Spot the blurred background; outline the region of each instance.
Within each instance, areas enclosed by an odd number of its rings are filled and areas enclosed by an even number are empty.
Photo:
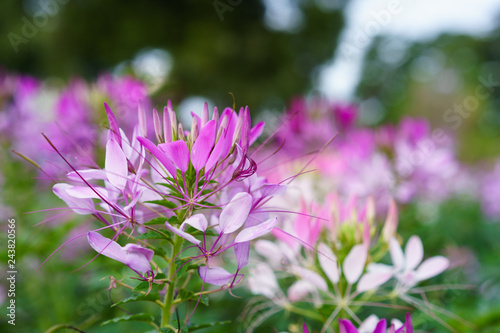
[[[500,0],[417,0],[261,0],[168,1],[26,0],[1,0],[0,5],[0,72],[30,75],[60,87],[78,77],[91,82],[107,71],[115,75],[129,75],[145,82],[154,107],[162,107],[169,98],[181,113],[200,109],[201,101],[209,101],[210,105],[232,106],[234,96],[237,105],[249,105],[254,118],[271,121],[286,109],[293,96],[323,96],[333,100],[357,103],[360,109],[360,123],[367,126],[398,122],[404,116],[425,117],[435,127],[452,132],[457,141],[458,156],[463,163],[491,165],[500,152]],[[2,165],[3,180],[2,199],[11,209],[1,218],[15,217],[18,222],[18,256],[21,273],[18,282],[18,318],[20,329],[4,326],[5,316],[0,319],[2,332],[42,332],[59,323],[75,323],[89,328],[89,332],[135,332],[144,330],[144,326],[101,328],[95,323],[119,312],[103,292],[107,282],[87,278],[106,274],[102,267],[94,266],[77,273],[68,273],[79,266],[60,257],[40,271],[35,271],[38,266],[81,220],[75,220],[61,228],[33,227],[41,218],[25,212],[54,206],[50,192],[37,192],[33,169],[20,159],[12,159],[7,146],[1,157],[10,161]],[[448,203],[437,220],[431,224],[423,222],[410,207],[402,215],[410,222],[401,224],[402,234],[419,233],[431,254],[439,252],[444,238],[451,237],[456,244],[468,247],[475,262],[488,266],[479,277],[470,272],[476,280],[483,281],[478,292],[465,293],[449,307],[460,315],[470,313],[492,333],[500,324],[500,274],[497,224],[489,218],[483,217],[477,204]],[[216,310],[221,320],[237,317],[244,305],[241,301],[239,306]],[[261,330],[268,333],[270,327],[282,325],[276,319]]]

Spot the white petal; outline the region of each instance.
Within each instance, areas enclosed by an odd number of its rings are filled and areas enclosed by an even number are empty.
[[[416,281],[422,281],[428,279],[437,275],[441,273],[448,268],[449,264],[449,260],[442,256],[436,256],[426,260],[420,265],[416,271]]]
[[[366,262],[367,255],[367,251],[364,245],[360,244],[354,246],[346,257],[343,264],[343,273],[346,279],[349,284],[354,284],[360,277],[363,272],[363,269]]]
[[[408,241],[405,248],[406,270],[413,270],[419,265],[423,258],[423,246],[421,241],[418,236],[412,236]]]
[[[237,236],[234,241],[236,243],[240,243],[249,241],[259,237],[270,232],[275,226],[278,218],[274,217],[260,224],[247,228],[243,229]]]
[[[319,250],[318,256],[319,262],[322,269],[331,282],[335,284],[339,282],[340,276],[337,259],[335,255],[331,249],[324,243],[320,243],[318,247],[318,252]]]
[[[386,282],[392,277],[392,273],[384,272],[370,272],[363,275],[359,281],[357,285],[357,292],[363,292],[376,289],[377,288]]]
[[[245,192],[241,192],[236,194],[228,204],[223,210],[220,216],[219,220],[219,224],[223,233],[228,234],[233,232],[239,229],[245,222],[247,218],[251,208],[252,203],[252,199],[251,195]]]
[[[288,297],[290,301],[295,302],[300,300],[306,296],[310,293],[314,292],[316,289],[313,285],[308,282],[303,280],[299,280],[291,285],[288,290]]]
[[[402,250],[401,247],[398,242],[395,238],[391,238],[390,243],[390,253],[391,257],[394,267],[396,270],[400,270],[404,269],[404,255]]]
[[[327,291],[328,287],[326,281],[317,273],[308,269],[298,266],[293,266],[292,269],[293,273],[297,275],[302,279],[308,282],[314,286],[318,289],[323,291]]]

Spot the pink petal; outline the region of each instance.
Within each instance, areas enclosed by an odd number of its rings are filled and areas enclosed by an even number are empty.
[[[119,128],[118,123],[114,114],[110,107],[109,107],[107,103],[104,103],[105,110],[107,115],[110,127],[111,134],[111,138],[112,138],[117,142],[120,147],[121,145],[121,137]]]
[[[318,259],[321,267],[324,272],[331,282],[335,284],[339,282],[340,276],[337,259],[335,255],[331,249],[324,243],[320,243],[318,247]]]
[[[202,169],[206,164],[215,142],[216,130],[216,124],[215,120],[211,120],[206,123],[201,130],[199,135],[192,147],[191,152],[191,162],[195,170],[198,171]]]
[[[226,135],[226,131],[224,131],[221,135],[209,157],[206,163],[205,168],[205,173],[207,173],[218,163],[220,158],[226,156],[221,154],[226,150],[226,154],[229,149],[230,141],[227,137]]]
[[[164,107],[163,116],[163,122],[164,138],[164,142],[171,142],[172,140],[172,132],[171,121],[168,109],[167,107]]]
[[[357,292],[363,292],[375,289],[386,282],[392,277],[392,273],[384,272],[370,272],[363,275],[359,281],[357,285]]]
[[[384,241],[388,241],[395,236],[398,223],[398,214],[397,207],[395,201],[391,198],[389,205],[387,218],[382,232],[383,236]]]
[[[95,210],[95,208],[92,199],[88,198],[84,198],[82,199],[73,197],[67,193],[68,189],[71,189],[73,186],[63,183],[55,184],[52,189],[54,193],[57,196],[66,203],[67,206],[73,210],[76,214],[83,215],[92,214]]]
[[[387,325],[387,323],[385,319],[381,319],[383,320],[380,320],[375,329],[373,332],[374,333],[386,333]]]
[[[172,162],[163,151],[162,151],[148,139],[141,137],[137,137],[137,139],[145,148],[149,150],[154,157],[163,165],[170,174],[171,176],[175,177],[176,175],[176,169]]]
[[[143,137],[147,137],[147,123],[146,114],[142,105],[141,101],[139,101],[138,104],[138,117],[139,127],[141,131],[141,133]]]
[[[262,133],[264,129],[265,123],[266,122],[259,122],[252,128],[250,132],[249,143],[250,146],[255,142]]]
[[[355,326],[348,320],[342,319],[340,319],[339,322],[339,333],[359,333]]]
[[[206,230],[208,226],[208,222],[206,218],[203,214],[195,214],[188,219],[183,222],[180,228],[182,230],[184,230],[185,226],[185,224],[187,224],[201,231],[206,231]]]
[[[243,229],[237,236],[234,242],[236,243],[240,243],[249,241],[259,237],[270,232],[275,226],[277,222],[277,217],[275,217],[255,226]]]
[[[223,210],[220,216],[219,221],[220,228],[222,233],[227,234],[231,233],[239,229],[245,222],[247,218],[251,208],[252,202],[252,198],[250,194],[243,192],[241,192],[236,194],[233,198]]]
[[[424,253],[423,252],[423,246],[421,241],[418,236],[412,236],[408,241],[405,248],[406,264],[406,270],[413,270],[419,265],[423,258]]]
[[[151,266],[149,262],[151,261],[155,251],[148,249],[136,244],[128,244],[123,247],[123,249],[126,253],[126,260],[125,264],[134,270],[139,272],[144,273],[151,271]]]
[[[98,233],[92,231],[87,233],[87,238],[90,245],[95,251],[105,256],[120,262],[126,264],[127,258],[126,251],[116,242],[103,236]]]
[[[262,197],[266,197],[273,196],[281,195],[285,193],[287,189],[287,185],[269,184],[264,184],[261,189]]]
[[[201,241],[195,238],[195,237],[188,233],[174,227],[167,222],[165,222],[166,227],[171,231],[177,235],[192,243],[196,245],[198,245],[202,242]]]
[[[214,267],[201,266],[199,269],[199,275],[201,279],[207,283],[214,285],[221,286],[226,285],[230,283],[235,279],[235,275],[228,272],[222,268],[218,267]]]
[[[390,243],[390,253],[391,257],[394,267],[396,270],[400,270],[404,268],[404,255],[402,250],[401,247],[398,242],[395,238],[391,238]]]
[[[426,260],[420,265],[416,271],[416,281],[422,281],[428,279],[437,275],[441,273],[449,267],[449,260],[442,256],[436,256]]]
[[[177,140],[172,142],[160,144],[158,146],[174,164],[183,174],[187,171],[189,164],[189,150],[185,141],[181,140]]]
[[[315,291],[316,289],[312,284],[306,281],[302,280],[298,280],[298,281],[292,284],[289,288],[287,294],[290,301],[294,302],[299,301],[305,297],[310,293]]]
[[[303,333],[309,333],[309,331],[305,323],[303,323]]]
[[[354,284],[360,277],[363,272],[364,266],[366,262],[367,255],[367,251],[365,245],[359,244],[354,246],[346,257],[343,264],[343,273],[346,279],[349,284]]]
[[[77,172],[73,171],[69,172],[67,175],[68,178],[72,180],[78,181],[82,181],[82,178],[86,180],[86,181],[95,179],[106,180],[107,180],[107,178],[105,170],[99,169],[87,169],[85,170],[77,170]]]
[[[234,245],[234,250],[235,254],[238,264],[238,270],[247,265],[249,260],[249,256],[250,242],[241,242],[243,243],[238,243]]]
[[[97,193],[98,193],[104,198],[108,197],[108,191],[102,187],[94,186],[91,188],[87,186],[71,186],[73,187],[67,189],[66,192],[69,195],[75,198],[81,199],[82,198],[91,198],[100,199],[100,198]]]
[[[107,177],[110,183],[118,188],[118,189],[122,190],[126,187],[128,172],[128,166],[126,158],[123,151],[115,140],[111,139],[107,141],[106,149],[105,168]]]

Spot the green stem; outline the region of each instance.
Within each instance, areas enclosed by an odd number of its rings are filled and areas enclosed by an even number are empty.
[[[287,305],[289,306],[285,306],[285,309],[291,312],[293,312],[300,315],[305,316],[318,321],[323,322],[325,321],[325,318],[316,312],[296,307],[292,305]]]
[[[183,240],[180,236],[174,235],[174,241],[171,259],[169,268],[168,277],[168,281],[170,281],[168,286],[167,291],[163,305],[162,314],[161,327],[166,327],[170,324],[171,316],[173,312],[174,302],[174,296],[176,281],[176,277],[175,275],[177,268],[175,261],[175,259],[179,252],[180,252]]]

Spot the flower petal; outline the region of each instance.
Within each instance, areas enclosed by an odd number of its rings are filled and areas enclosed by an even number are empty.
[[[408,241],[405,248],[406,270],[413,270],[419,265],[423,258],[424,253],[423,252],[423,246],[421,241],[418,236],[412,236]]]
[[[187,171],[189,164],[189,150],[185,141],[181,140],[177,140],[172,142],[159,144],[158,146],[174,164],[183,174]]]
[[[243,229],[236,237],[234,243],[240,243],[249,241],[259,237],[265,234],[270,232],[275,226],[277,222],[277,216],[255,226]]]
[[[245,222],[247,218],[251,208],[252,202],[252,198],[250,194],[243,192],[241,192],[236,194],[224,209],[220,215],[219,222],[220,227],[222,233],[227,234],[231,233],[239,229]]]
[[[95,251],[105,256],[120,262],[126,264],[127,259],[127,255],[125,250],[116,242],[103,236],[98,233],[90,231],[87,235],[87,238],[90,245]]]
[[[52,189],[54,193],[57,196],[66,203],[67,206],[73,210],[76,214],[83,215],[92,214],[95,210],[95,208],[92,199],[88,198],[76,198],[70,195],[67,191],[74,187],[70,185],[63,183],[55,184]]]
[[[260,263],[255,267],[250,270],[250,275],[248,279],[248,283],[251,291],[254,294],[258,294],[266,296],[268,298],[274,298],[280,290],[276,277],[272,269],[267,265],[263,263]]]
[[[166,227],[171,231],[177,235],[192,243],[196,245],[198,245],[202,242],[201,241],[195,238],[195,237],[188,233],[174,227],[167,222],[165,222]]]
[[[230,283],[235,279],[235,275],[228,272],[222,268],[218,267],[212,267],[202,266],[198,268],[200,278],[207,283],[214,285],[221,286],[226,285]]]
[[[202,169],[206,164],[215,142],[216,130],[216,124],[215,120],[211,120],[206,123],[206,125],[201,129],[200,133],[192,147],[191,152],[191,162],[195,170],[198,171]]]
[[[293,302],[299,301],[305,297],[310,293],[314,292],[316,289],[312,284],[307,281],[302,280],[298,280],[289,287],[287,293],[289,300]]]
[[[250,146],[255,142],[262,133],[264,129],[265,123],[266,122],[259,122],[252,128],[250,132],[249,143]]]
[[[359,281],[357,285],[357,292],[363,292],[375,289],[386,282],[392,277],[392,273],[388,272],[370,272],[363,275]]]
[[[111,135],[110,137],[114,139],[118,144],[120,147],[121,145],[121,137],[119,128],[117,120],[113,112],[106,102],[104,105],[107,116],[109,122]]]
[[[184,230],[186,224],[187,224],[201,231],[206,231],[206,230],[208,226],[208,222],[206,218],[203,214],[195,214],[183,222],[180,228],[182,230]]]
[[[386,333],[387,325],[387,323],[385,319],[381,319],[383,320],[380,320],[375,329],[373,332],[374,333]]]
[[[367,251],[365,245],[359,244],[354,246],[346,257],[343,264],[343,273],[346,279],[349,284],[354,284],[360,277],[363,272],[363,269],[366,262],[367,255]]]
[[[355,326],[348,320],[344,319],[339,319],[339,333],[359,333]]]
[[[390,243],[390,253],[391,257],[394,267],[396,270],[400,270],[404,269],[404,255],[402,250],[401,247],[398,242],[395,238],[391,238]]]
[[[123,249],[126,253],[126,260],[125,264],[134,270],[143,273],[150,271],[152,271],[150,263],[155,252],[149,249],[148,249],[136,244],[128,244],[123,247]]]
[[[320,243],[318,247],[318,259],[321,267],[324,272],[331,282],[335,284],[339,282],[340,276],[337,259],[335,255],[331,249],[324,243]]]
[[[247,265],[249,261],[249,256],[250,242],[241,242],[243,243],[238,243],[234,245],[234,250],[235,254],[238,264],[238,270]]]
[[[449,267],[449,260],[442,256],[436,256],[426,260],[420,265],[416,271],[416,277],[415,277],[417,281],[422,281],[428,279],[437,275],[441,273]]]
[[[115,140],[109,139],[106,145],[106,149],[105,168],[107,177],[110,183],[118,188],[118,189],[122,190],[126,187],[128,172],[128,166],[126,158],[123,151]]]
[[[170,174],[174,177],[176,176],[176,169],[173,163],[172,162],[162,150],[161,150],[152,142],[146,138],[141,137],[137,137],[137,139],[145,148],[149,150],[152,155],[163,165]]]

